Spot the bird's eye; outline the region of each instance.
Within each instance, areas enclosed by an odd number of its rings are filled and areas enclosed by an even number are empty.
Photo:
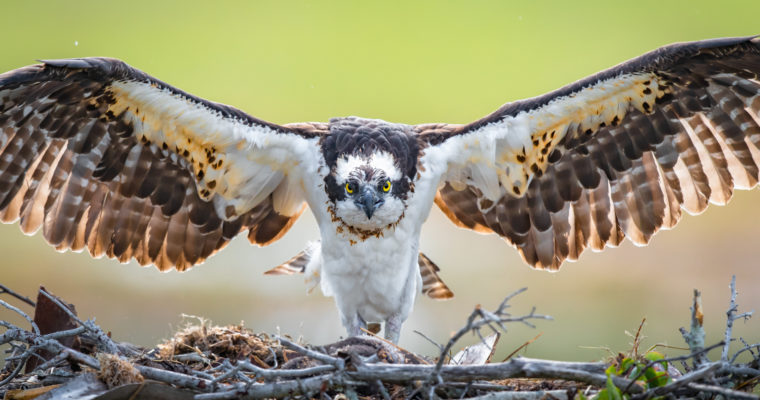
[[[350,194],[354,193],[355,189],[355,185],[351,182],[347,182],[345,185],[345,191],[349,194]]]
[[[386,180],[383,185],[382,188],[383,192],[389,192],[391,188],[391,182],[390,180]]]

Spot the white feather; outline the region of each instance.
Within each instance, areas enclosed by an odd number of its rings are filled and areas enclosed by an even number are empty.
[[[645,102],[652,104],[658,91],[657,82],[648,74],[630,74],[615,77],[595,84],[570,95],[556,98],[544,106],[526,111],[491,122],[469,133],[453,137],[438,145],[426,149],[422,162],[425,167],[433,166],[442,179],[451,183],[455,189],[463,189],[464,183],[478,188],[487,199],[494,201],[501,197],[506,190],[518,189],[519,194],[525,193],[534,173],[530,168],[534,163],[540,167],[546,164],[545,154],[540,152],[540,148],[547,140],[551,141],[551,148],[562,139],[570,126],[578,127],[583,130],[594,127],[617,116],[621,119],[631,106],[641,109]],[[542,133],[555,131],[554,139],[544,139]],[[644,94],[642,89],[647,81],[651,90],[650,94]],[[538,140],[539,146],[533,145]]]
[[[286,175],[290,178],[277,195],[277,210],[290,215],[298,210],[303,200],[301,192],[297,188],[303,186],[303,180],[312,181],[317,177],[320,150],[317,138],[307,139],[295,134],[278,132],[267,126],[255,125],[233,118],[224,117],[221,113],[166,89],[158,89],[144,82],[113,82],[112,88],[119,95],[115,107],[122,108],[135,127],[135,136],[143,136],[153,144],[166,143],[168,149],[163,152],[180,164],[187,165],[196,176],[201,169],[204,173],[198,184],[199,193],[202,189],[210,191],[217,212],[224,217],[228,216],[228,207],[233,206],[235,213],[229,217],[242,214],[254,207],[281,186]],[[199,164],[199,160],[204,160],[208,149],[213,149],[216,160],[224,160],[223,168],[214,168],[208,163]],[[175,152],[175,148],[187,150],[190,154],[186,159]],[[213,188],[205,185],[214,181]]]
[[[356,155],[350,155],[339,158],[336,162],[336,175],[341,182],[348,180],[351,172],[362,166],[366,165],[374,169],[380,170],[386,173],[388,178],[395,181],[402,177],[402,173],[396,166],[392,155],[386,152],[376,152],[366,158]]]

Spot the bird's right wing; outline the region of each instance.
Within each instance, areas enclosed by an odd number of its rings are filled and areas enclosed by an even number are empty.
[[[710,202],[724,204],[731,198],[734,188],[754,188],[760,178],[760,37],[718,39],[669,45],[544,95],[507,104],[495,112],[468,125],[433,124],[416,126],[420,138],[425,144],[422,168],[439,170],[442,180],[435,202],[448,217],[459,226],[482,232],[495,232],[515,245],[526,262],[539,269],[558,269],[565,259],[574,260],[588,247],[598,250],[618,244],[625,238],[644,246],[659,229],[674,227],[684,211],[701,213]]]
[[[155,264],[161,271],[174,267],[181,271],[204,260],[244,229],[253,243],[267,244],[283,235],[304,209],[303,178],[318,168],[319,138],[326,130],[321,124],[275,125],[252,117],[236,109],[192,96],[112,58],[88,58],[50,61],[0,74],[0,216],[5,223],[19,220],[22,231],[31,235],[42,227],[44,238],[58,249],[87,250],[95,257],[106,255],[124,262],[134,258],[141,264]]]

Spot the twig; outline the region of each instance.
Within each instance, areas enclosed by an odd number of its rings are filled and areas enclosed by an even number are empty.
[[[44,371],[49,368],[54,367],[69,358],[68,349],[56,355],[52,358],[35,367],[35,370]]]
[[[27,297],[19,294],[13,291],[4,285],[0,284],[0,295],[4,294],[8,294],[29,305],[33,307],[37,307],[34,301]]]
[[[740,319],[744,319],[746,320],[750,318],[753,312],[751,311],[736,315],[738,309],[738,305],[736,302],[737,293],[736,286],[736,276],[732,274],[732,278],[729,286],[730,288],[730,300],[729,307],[726,313],[727,319],[724,342],[725,344],[721,356],[721,361],[728,362],[729,349],[732,338],[732,329],[734,321]]]
[[[382,381],[378,379],[375,383],[378,388],[378,390],[383,398],[385,400],[391,400],[391,398]]]
[[[508,322],[520,322],[530,326],[533,319],[550,318],[535,314],[535,309],[518,318],[508,313],[509,301],[525,289],[509,294],[494,312],[477,308],[471,313],[465,326],[444,345],[437,345],[441,353],[437,365],[379,363],[377,354],[364,359],[349,349],[353,369],[346,369],[345,360],[318,348],[307,348],[282,337],[274,337],[285,347],[323,364],[296,369],[263,368],[247,360],[231,361],[225,358],[214,358],[219,362],[212,367],[204,355],[195,353],[183,361],[204,361],[204,371],[174,372],[155,367],[132,364],[146,378],[193,390],[197,399],[277,398],[306,396],[323,399],[330,398],[326,393],[342,392],[349,399],[358,399],[358,394],[371,390],[384,400],[402,396],[419,397],[476,396],[488,391],[504,398],[513,398],[512,393],[504,392],[508,387],[481,382],[521,377],[571,380],[603,387],[607,383],[606,364],[550,361],[519,357],[500,363],[480,365],[442,365],[456,342],[468,332],[481,336],[481,329],[504,330]],[[760,375],[760,354],[753,350],[760,349],[760,344],[749,344],[743,341],[744,347],[727,360],[722,357],[720,361],[710,363],[706,354],[711,350],[725,345],[731,338],[728,329],[727,342],[704,347],[704,332],[701,328],[701,305],[696,291],[692,311],[692,330],[684,334],[685,339],[702,340],[701,348],[689,342],[690,354],[648,362],[640,373],[659,363],[693,360],[697,368],[664,386],[647,390],[637,381],[641,374],[634,377],[610,376],[614,385],[639,398],[658,396],[693,396],[700,391],[740,399],[757,398],[736,389],[745,386],[751,390]],[[20,373],[24,361],[42,349],[56,354],[53,358],[39,365],[36,374],[45,375],[43,371],[59,365],[65,360],[99,369],[100,363],[94,358],[63,345],[55,339],[69,336],[94,334],[103,351],[118,355],[125,353],[92,321],[83,322],[75,318],[80,325],[76,328],[44,335],[17,327],[7,322],[0,323],[7,330],[0,335],[0,343],[10,343],[14,354],[6,359],[5,382],[10,382]],[[414,389],[401,393],[389,390],[386,386],[395,383]],[[736,295],[732,295],[729,320],[743,318],[745,314],[737,315],[734,307]],[[737,357],[748,352],[753,357],[749,363],[735,364]],[[641,328],[634,338],[635,348],[640,344]],[[277,355],[270,345],[269,350],[277,363]],[[47,372],[60,373],[64,368],[55,368]],[[107,343],[115,345],[109,351]],[[60,306],[58,299],[50,299]],[[388,352],[394,349],[383,346]]]
[[[463,382],[474,380],[493,380],[520,377],[558,377],[552,374],[558,372],[561,376],[573,372],[585,373],[587,378],[593,376],[593,383],[597,382],[606,383],[606,376],[604,371],[607,366],[603,363],[585,363],[554,361],[518,357],[503,363],[496,363],[480,365],[444,365],[440,371],[440,376],[444,381]],[[346,372],[351,378],[363,380],[373,379],[380,379],[386,382],[402,383],[423,380],[429,377],[435,370],[435,366],[429,365],[397,365],[381,363],[358,365],[355,371]],[[589,379],[582,379],[584,383]]]
[[[646,392],[642,395],[642,398],[650,398],[656,396],[661,396],[674,391],[679,388],[697,380],[703,379],[708,376],[710,376],[720,368],[720,363],[712,363],[706,365],[695,371],[688,373],[668,384],[664,386],[651,389]]]
[[[68,330],[54,332],[41,336],[47,339],[59,339],[64,337],[75,336],[79,335],[83,333],[87,330],[85,326],[81,326],[76,328]]]
[[[690,383],[686,386],[700,393],[708,392],[713,393],[720,394],[727,398],[732,399],[738,399],[757,400],[759,396],[748,393],[729,389],[717,386],[694,383]]]
[[[317,376],[310,378],[272,383],[250,385],[247,389],[241,385],[234,389],[228,389],[222,392],[203,394],[195,395],[195,400],[242,399],[251,399],[280,397],[319,392],[322,388],[325,382],[329,382],[329,378],[322,376]]]
[[[488,383],[484,381],[480,381],[478,382],[446,382],[445,384],[447,387],[460,388],[464,390],[475,389],[473,390],[492,391],[499,391],[512,390],[511,386],[491,383]]]
[[[704,342],[705,334],[703,326],[703,314],[701,300],[701,293],[696,288],[694,291],[693,301],[691,309],[691,323],[690,330],[687,332],[683,327],[679,329],[684,339],[688,345],[691,353],[697,353],[701,354],[700,350],[704,349]],[[707,357],[702,355],[694,358],[695,367],[703,364],[707,362]]]
[[[289,370],[280,370],[264,369],[254,365],[246,361],[239,361],[238,364],[243,370],[254,373],[256,377],[260,377],[264,379],[281,378],[297,378],[320,374],[327,372],[331,372],[336,370],[336,366],[332,365],[319,365],[312,367]]]
[[[528,315],[513,318],[506,310],[509,306],[507,302],[517,295],[527,290],[527,288],[521,288],[505,297],[495,312],[487,312],[477,305],[466,321],[466,324],[455,333],[441,350],[439,358],[435,366],[434,375],[440,371],[446,360],[446,356],[451,350],[456,342],[469,332],[474,332],[480,335],[480,327],[487,326],[494,328],[489,324],[496,323],[506,332],[505,322],[520,322],[532,327],[534,326],[527,321],[533,319],[546,319],[550,320],[553,319],[549,316],[535,314],[535,309],[534,307]]]
[[[32,318],[18,308],[2,300],[0,300],[0,305],[18,314],[28,321],[31,325],[32,328],[36,334],[37,334],[41,333],[37,325]]]
[[[197,377],[193,377],[179,373],[141,365],[136,365],[135,367],[143,377],[175,385],[186,388],[196,389],[202,391],[209,391],[213,386],[210,380]],[[222,386],[227,390],[228,386]]]
[[[506,357],[505,357],[503,361],[506,361],[510,359],[517,353],[522,349],[525,348],[539,338],[543,333],[544,332],[541,332],[533,338],[526,342],[521,345],[512,352]]]
[[[444,351],[444,345],[441,344],[435,341],[427,336],[423,333],[419,331],[415,330],[412,331],[428,341],[430,343],[434,345],[438,349],[439,353]]]
[[[98,370],[101,367],[98,361],[92,357],[65,346],[56,340],[47,338],[34,333],[18,328],[16,329],[11,329],[0,335],[0,344],[9,342],[13,340],[27,343],[31,345],[30,350],[35,349],[43,349],[53,353],[68,352],[69,356],[68,358],[74,361]]]
[[[396,344],[391,341],[379,336],[376,334],[366,329],[361,328],[362,331],[367,334],[371,337],[377,340],[381,341],[390,346],[394,348],[402,354],[413,354],[407,350],[402,348]],[[428,364],[427,360],[422,359],[418,358],[420,362],[421,361]]]
[[[569,399],[567,390],[538,390],[540,391],[530,392],[519,391],[513,392],[493,392],[483,395],[469,398],[468,400],[522,400],[545,399]]]
[[[211,362],[204,354],[200,354],[196,352],[190,352],[192,353],[176,354],[171,356],[171,359],[182,362],[198,362],[206,364],[210,364]]]
[[[19,356],[19,358],[16,362],[16,366],[14,369],[7,377],[0,381],[0,388],[15,378],[20,372],[29,357],[34,353],[31,349],[27,349],[23,354]]]
[[[97,341],[108,354],[121,354],[119,348],[116,344],[100,327],[95,324],[93,320],[83,321],[75,314],[72,311],[68,306],[64,304],[57,298],[43,289],[39,291],[55,304],[71,318],[89,331],[94,334]]]
[[[663,364],[678,361],[688,360],[703,355],[716,348],[723,346],[725,342],[721,342],[702,349],[697,352],[688,354],[687,355],[677,356],[650,361],[633,376],[631,378],[632,382],[636,381],[650,368],[657,364]],[[626,387],[622,392],[627,392],[630,387]]]
[[[742,353],[746,351],[751,353],[753,357],[758,358],[760,357],[760,355],[755,355],[752,351],[752,349],[756,349],[760,350],[760,343],[756,343],[758,344],[749,345],[745,345],[745,347],[737,351],[732,357],[729,364],[733,364],[736,360]]]
[[[632,354],[633,358],[638,358],[638,352],[639,348],[642,338],[641,333],[644,325],[646,321],[646,318],[643,318],[639,325],[635,335],[631,335],[628,331],[624,332],[633,338],[633,343],[631,344],[632,348]]]
[[[343,359],[333,357],[326,354],[315,351],[308,349],[296,344],[285,338],[281,336],[275,335],[274,337],[279,341],[286,347],[299,353],[327,364],[335,366],[341,372],[345,367],[345,363]]]

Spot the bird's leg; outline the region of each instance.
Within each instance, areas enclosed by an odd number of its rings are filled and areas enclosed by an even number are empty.
[[[384,334],[385,338],[395,344],[399,342],[401,327],[403,323],[403,319],[398,315],[394,315],[385,320],[385,329]]]
[[[368,327],[366,322],[357,312],[350,320],[344,321],[344,325],[348,332],[349,336],[359,336],[365,333],[364,330]]]

